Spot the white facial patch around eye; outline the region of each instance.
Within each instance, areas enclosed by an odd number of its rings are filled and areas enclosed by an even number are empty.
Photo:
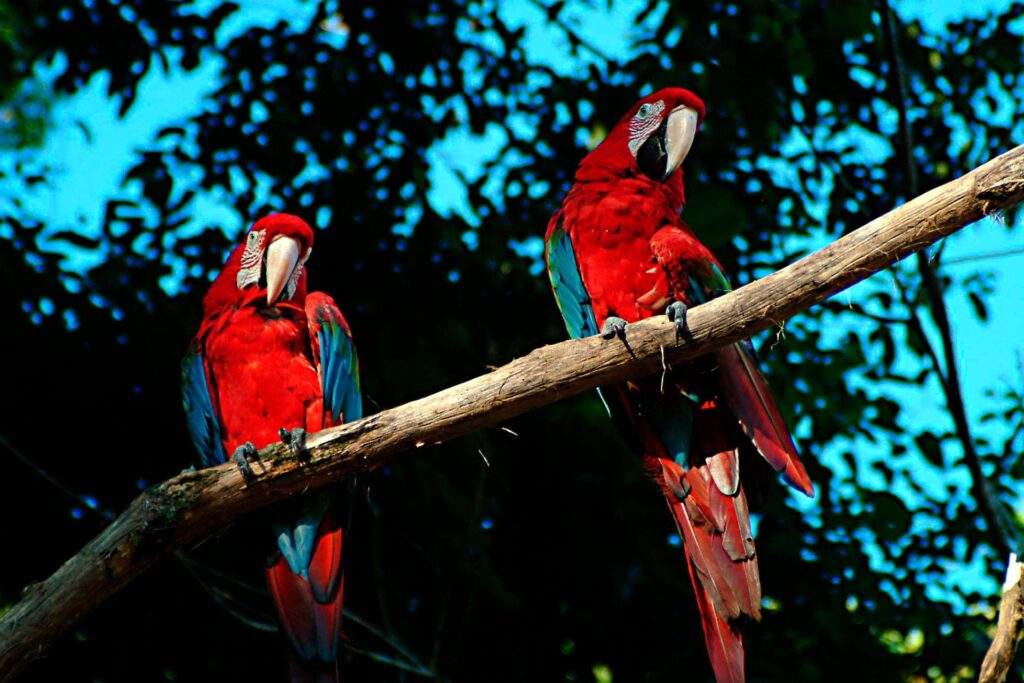
[[[240,268],[236,277],[236,284],[239,290],[251,284],[258,283],[260,276],[264,251],[263,246],[266,230],[249,232],[241,259]]]
[[[647,139],[661,124],[661,114],[665,108],[664,100],[659,100],[655,102],[643,104],[629,122],[629,135],[628,146],[631,154],[635,157],[640,147]]]
[[[305,254],[296,266],[286,286],[286,295],[287,299],[291,299],[294,295],[297,287],[297,285],[305,263],[311,255],[311,248],[308,248]]]

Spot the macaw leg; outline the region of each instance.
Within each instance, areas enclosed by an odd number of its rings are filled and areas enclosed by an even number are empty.
[[[310,457],[305,445],[306,431],[302,428],[297,428],[290,430],[282,427],[279,431],[281,441],[287,446],[293,457],[302,460],[306,460]]]
[[[676,333],[677,340],[681,338],[689,338],[692,336],[687,324],[687,307],[683,302],[675,301],[666,308],[665,314],[669,320],[675,323]]]
[[[624,319],[614,316],[610,316],[605,319],[601,329],[601,334],[604,339],[611,339],[617,336],[625,341],[625,334],[627,323]]]
[[[251,483],[256,479],[256,475],[252,469],[250,461],[260,462],[258,451],[251,442],[246,442],[235,450],[231,458],[242,474],[247,483]]]

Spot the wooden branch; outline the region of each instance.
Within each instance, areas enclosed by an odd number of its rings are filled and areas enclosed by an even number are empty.
[[[248,486],[233,464],[183,473],[141,494],[110,526],[46,580],[26,588],[22,600],[0,617],[0,679],[10,678],[41,653],[58,637],[126,584],[177,549],[193,544],[251,511],[357,473],[375,469],[402,453],[455,438],[595,387],[659,371],[663,356],[669,364],[692,358],[770,327],[989,213],[1015,205],[1024,199],[1024,149],[1021,145],[956,180],[929,191],[820,250],[764,278],[689,311],[690,338],[678,343],[673,325],[660,316],[628,326],[628,349],[619,341],[592,337],[543,347],[488,374],[356,422],[325,430],[309,437],[310,461],[298,462],[278,444],[260,451],[267,470]]]
[[[1002,596],[999,610],[996,634],[990,647],[983,660],[979,677],[979,683],[1004,683],[1013,664],[1018,646],[1024,631],[1024,563],[1019,562],[1016,554],[1010,553],[1006,578],[1002,588]]]

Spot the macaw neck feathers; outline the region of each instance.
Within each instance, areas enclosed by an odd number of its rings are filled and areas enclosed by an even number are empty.
[[[646,202],[655,201],[664,202],[666,210],[678,215],[685,204],[684,177],[681,167],[664,181],[655,181],[640,173],[634,168],[627,167],[614,163],[614,159],[604,159],[600,156],[593,157],[596,151],[586,158],[580,164],[575,176],[575,184],[566,199],[566,203],[578,197],[585,200],[611,194],[624,196],[633,195]]]

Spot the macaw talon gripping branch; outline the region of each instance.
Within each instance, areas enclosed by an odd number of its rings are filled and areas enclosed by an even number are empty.
[[[677,301],[668,305],[665,311],[666,316],[675,326],[677,340],[692,338],[687,322],[687,316],[688,308],[684,302]]]
[[[604,320],[601,330],[601,334],[603,338],[610,339],[617,337],[625,341],[626,335],[627,321],[622,318],[614,316],[610,316]]]
[[[306,430],[300,427],[295,428],[290,430],[283,427],[279,429],[279,434],[282,442],[289,450],[293,457],[305,461],[309,459],[310,455],[306,445]]]
[[[262,470],[265,471],[257,449],[255,447],[252,442],[246,442],[236,448],[231,457],[231,461],[236,465],[247,483],[252,483],[258,478],[252,467],[251,462],[259,463]]]

